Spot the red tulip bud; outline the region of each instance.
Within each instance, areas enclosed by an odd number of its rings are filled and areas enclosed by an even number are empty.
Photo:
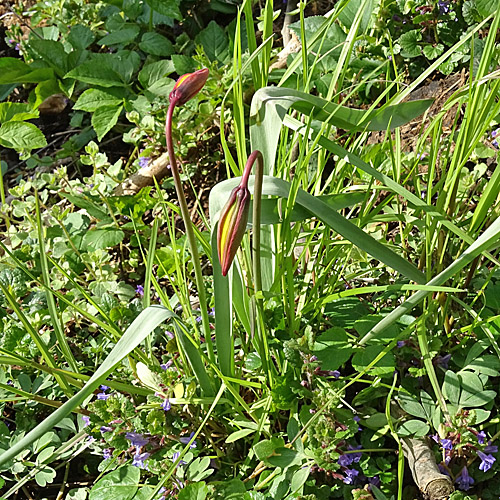
[[[208,77],[209,70],[205,68],[194,72],[195,73],[189,73],[182,76],[178,79],[169,96],[169,100],[172,105],[182,105],[194,97],[204,86]]]
[[[223,275],[225,277],[233,261],[246,229],[248,218],[250,199],[250,194],[246,180],[231,192],[230,198],[221,213],[222,214],[219,221],[217,239],[218,253]]]

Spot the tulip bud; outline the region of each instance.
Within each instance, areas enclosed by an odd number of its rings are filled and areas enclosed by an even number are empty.
[[[169,96],[169,100],[172,105],[182,105],[194,97],[204,86],[208,77],[209,70],[205,68],[191,73],[189,73],[181,76],[177,81],[173,88]]]
[[[221,214],[219,222],[217,239],[218,253],[222,271],[222,276],[226,276],[245,233],[248,218],[250,199],[250,193],[245,182],[243,182],[232,191],[229,199]]]

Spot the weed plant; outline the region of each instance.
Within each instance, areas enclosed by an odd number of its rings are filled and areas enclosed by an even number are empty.
[[[417,440],[429,448],[442,481],[457,489],[450,498],[497,498],[498,379],[500,375],[498,242],[500,230],[497,132],[499,128],[498,30],[500,11],[488,2],[389,4],[353,0],[339,3],[323,17],[306,17],[306,2],[299,1],[295,29],[302,43],[302,52],[289,56],[287,70],[271,71],[274,5],[267,0],[260,11],[247,0],[238,5],[220,0],[201,10],[201,21],[178,2],[134,1],[86,4],[73,0],[34,6],[33,24],[45,19],[45,25],[18,42],[23,58],[1,58],[0,144],[18,151],[31,168],[50,161],[30,152],[47,144],[42,132],[33,122],[44,99],[57,91],[73,101],[72,124],[81,132],[62,146],[60,157],[72,157],[84,171],[75,179],[65,166],[17,180],[8,206],[3,183],[0,277],[0,391],[0,473],[3,499],[23,495],[84,500],[113,499],[388,499],[419,498],[420,477],[411,478],[405,469],[405,450]],[[241,243],[230,268],[220,264],[217,249],[218,222],[250,156],[263,169],[262,192],[252,196],[262,214],[237,230]],[[165,145],[178,156],[183,185],[195,209],[178,203],[170,179],[125,197],[114,192],[132,170],[147,166]],[[194,188],[187,152],[218,125],[222,152],[212,152],[213,164],[224,158],[227,179],[211,189],[208,215]],[[407,100],[418,86],[438,72],[449,73],[461,63],[468,77],[437,112],[428,112],[432,100]],[[174,78],[204,66],[210,70],[206,85],[190,102],[166,110]],[[132,146],[128,161],[111,161],[102,138],[115,133]],[[181,20],[205,23],[193,42],[186,31],[173,43],[166,28]],[[388,14],[410,16],[412,26],[380,25]],[[215,11],[233,16],[227,30],[212,20]],[[28,102],[13,102],[13,88],[31,90]],[[163,139],[165,114],[173,120],[173,141]],[[457,15],[460,29],[445,37]],[[190,222],[195,211],[206,229]],[[403,79],[405,58],[409,73],[415,79]],[[254,195],[255,176],[251,176],[247,186]]]

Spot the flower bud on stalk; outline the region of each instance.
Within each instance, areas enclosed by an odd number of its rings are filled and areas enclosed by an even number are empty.
[[[256,185],[261,185],[262,179],[262,155],[259,150],[254,150],[248,158],[245,166],[240,184],[231,193],[230,198],[221,212],[221,216],[219,222],[217,240],[218,254],[223,276],[226,276],[245,233],[248,219],[250,200],[250,193],[248,187],[248,180],[254,163],[257,161],[257,174],[256,179],[260,177],[260,183],[256,181]],[[255,209],[260,207],[260,203],[256,206],[254,205],[254,221],[260,221],[260,212],[256,214]],[[257,194],[260,198],[260,187]],[[257,238],[254,242],[261,241]]]
[[[169,95],[169,102],[173,105],[182,105],[191,99],[202,89],[205,84],[209,74],[209,70],[205,68],[196,71],[193,73],[189,73],[181,76],[177,81]]]
[[[217,241],[218,251],[219,258],[222,270],[222,275],[226,276],[245,233],[248,219],[250,199],[250,193],[245,180],[232,191],[229,199],[221,213],[222,214],[219,221]]]

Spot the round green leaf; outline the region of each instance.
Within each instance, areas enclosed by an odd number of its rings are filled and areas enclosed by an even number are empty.
[[[132,466],[124,466],[106,475],[99,480],[92,489],[90,493],[89,500],[131,500],[137,492],[140,475],[140,469]]]

